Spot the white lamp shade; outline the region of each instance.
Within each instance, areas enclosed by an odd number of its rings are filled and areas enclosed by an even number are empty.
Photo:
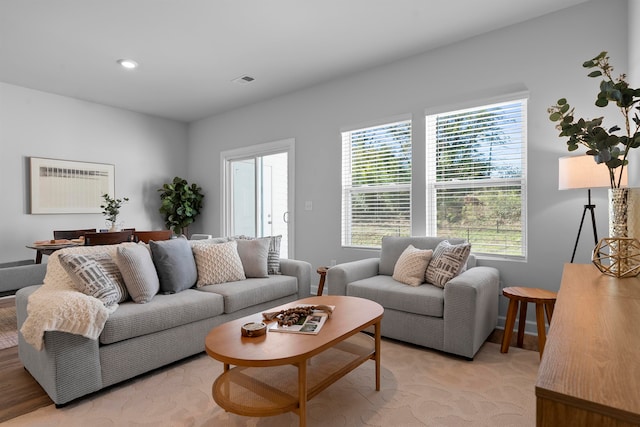
[[[610,183],[609,170],[604,163],[599,164],[595,162],[593,156],[587,155],[582,155],[578,156],[569,156],[559,158],[559,173],[558,186],[559,190],[590,188],[596,188],[611,187]],[[624,168],[620,187],[626,187],[628,183],[627,172],[627,167]],[[616,183],[619,176],[619,167],[615,174]]]

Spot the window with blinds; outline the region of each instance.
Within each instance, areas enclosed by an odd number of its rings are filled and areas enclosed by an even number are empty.
[[[522,258],[526,255],[526,98],[512,101],[426,116],[427,160],[427,212],[428,230],[433,236],[466,238],[472,245],[472,251],[477,254]]]
[[[382,236],[409,236],[411,232],[411,120],[406,120],[342,133],[342,245],[353,247],[380,247]]]

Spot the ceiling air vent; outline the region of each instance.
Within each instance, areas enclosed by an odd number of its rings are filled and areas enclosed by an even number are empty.
[[[256,79],[248,75],[244,75],[232,80],[232,82],[239,84],[247,84],[254,81]]]

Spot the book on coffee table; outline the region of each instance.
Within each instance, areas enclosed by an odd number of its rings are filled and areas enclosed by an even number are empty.
[[[270,331],[287,333],[310,334],[318,334],[322,327],[329,317],[325,311],[315,310],[309,315],[301,317],[295,324],[288,326],[280,325],[276,322],[268,328]],[[309,305],[300,305],[301,308]],[[330,306],[333,310],[336,306]]]

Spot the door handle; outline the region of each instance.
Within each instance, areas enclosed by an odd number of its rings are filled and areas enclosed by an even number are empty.
[[[288,223],[288,216],[289,212],[288,211],[283,213],[283,221],[284,223]]]

